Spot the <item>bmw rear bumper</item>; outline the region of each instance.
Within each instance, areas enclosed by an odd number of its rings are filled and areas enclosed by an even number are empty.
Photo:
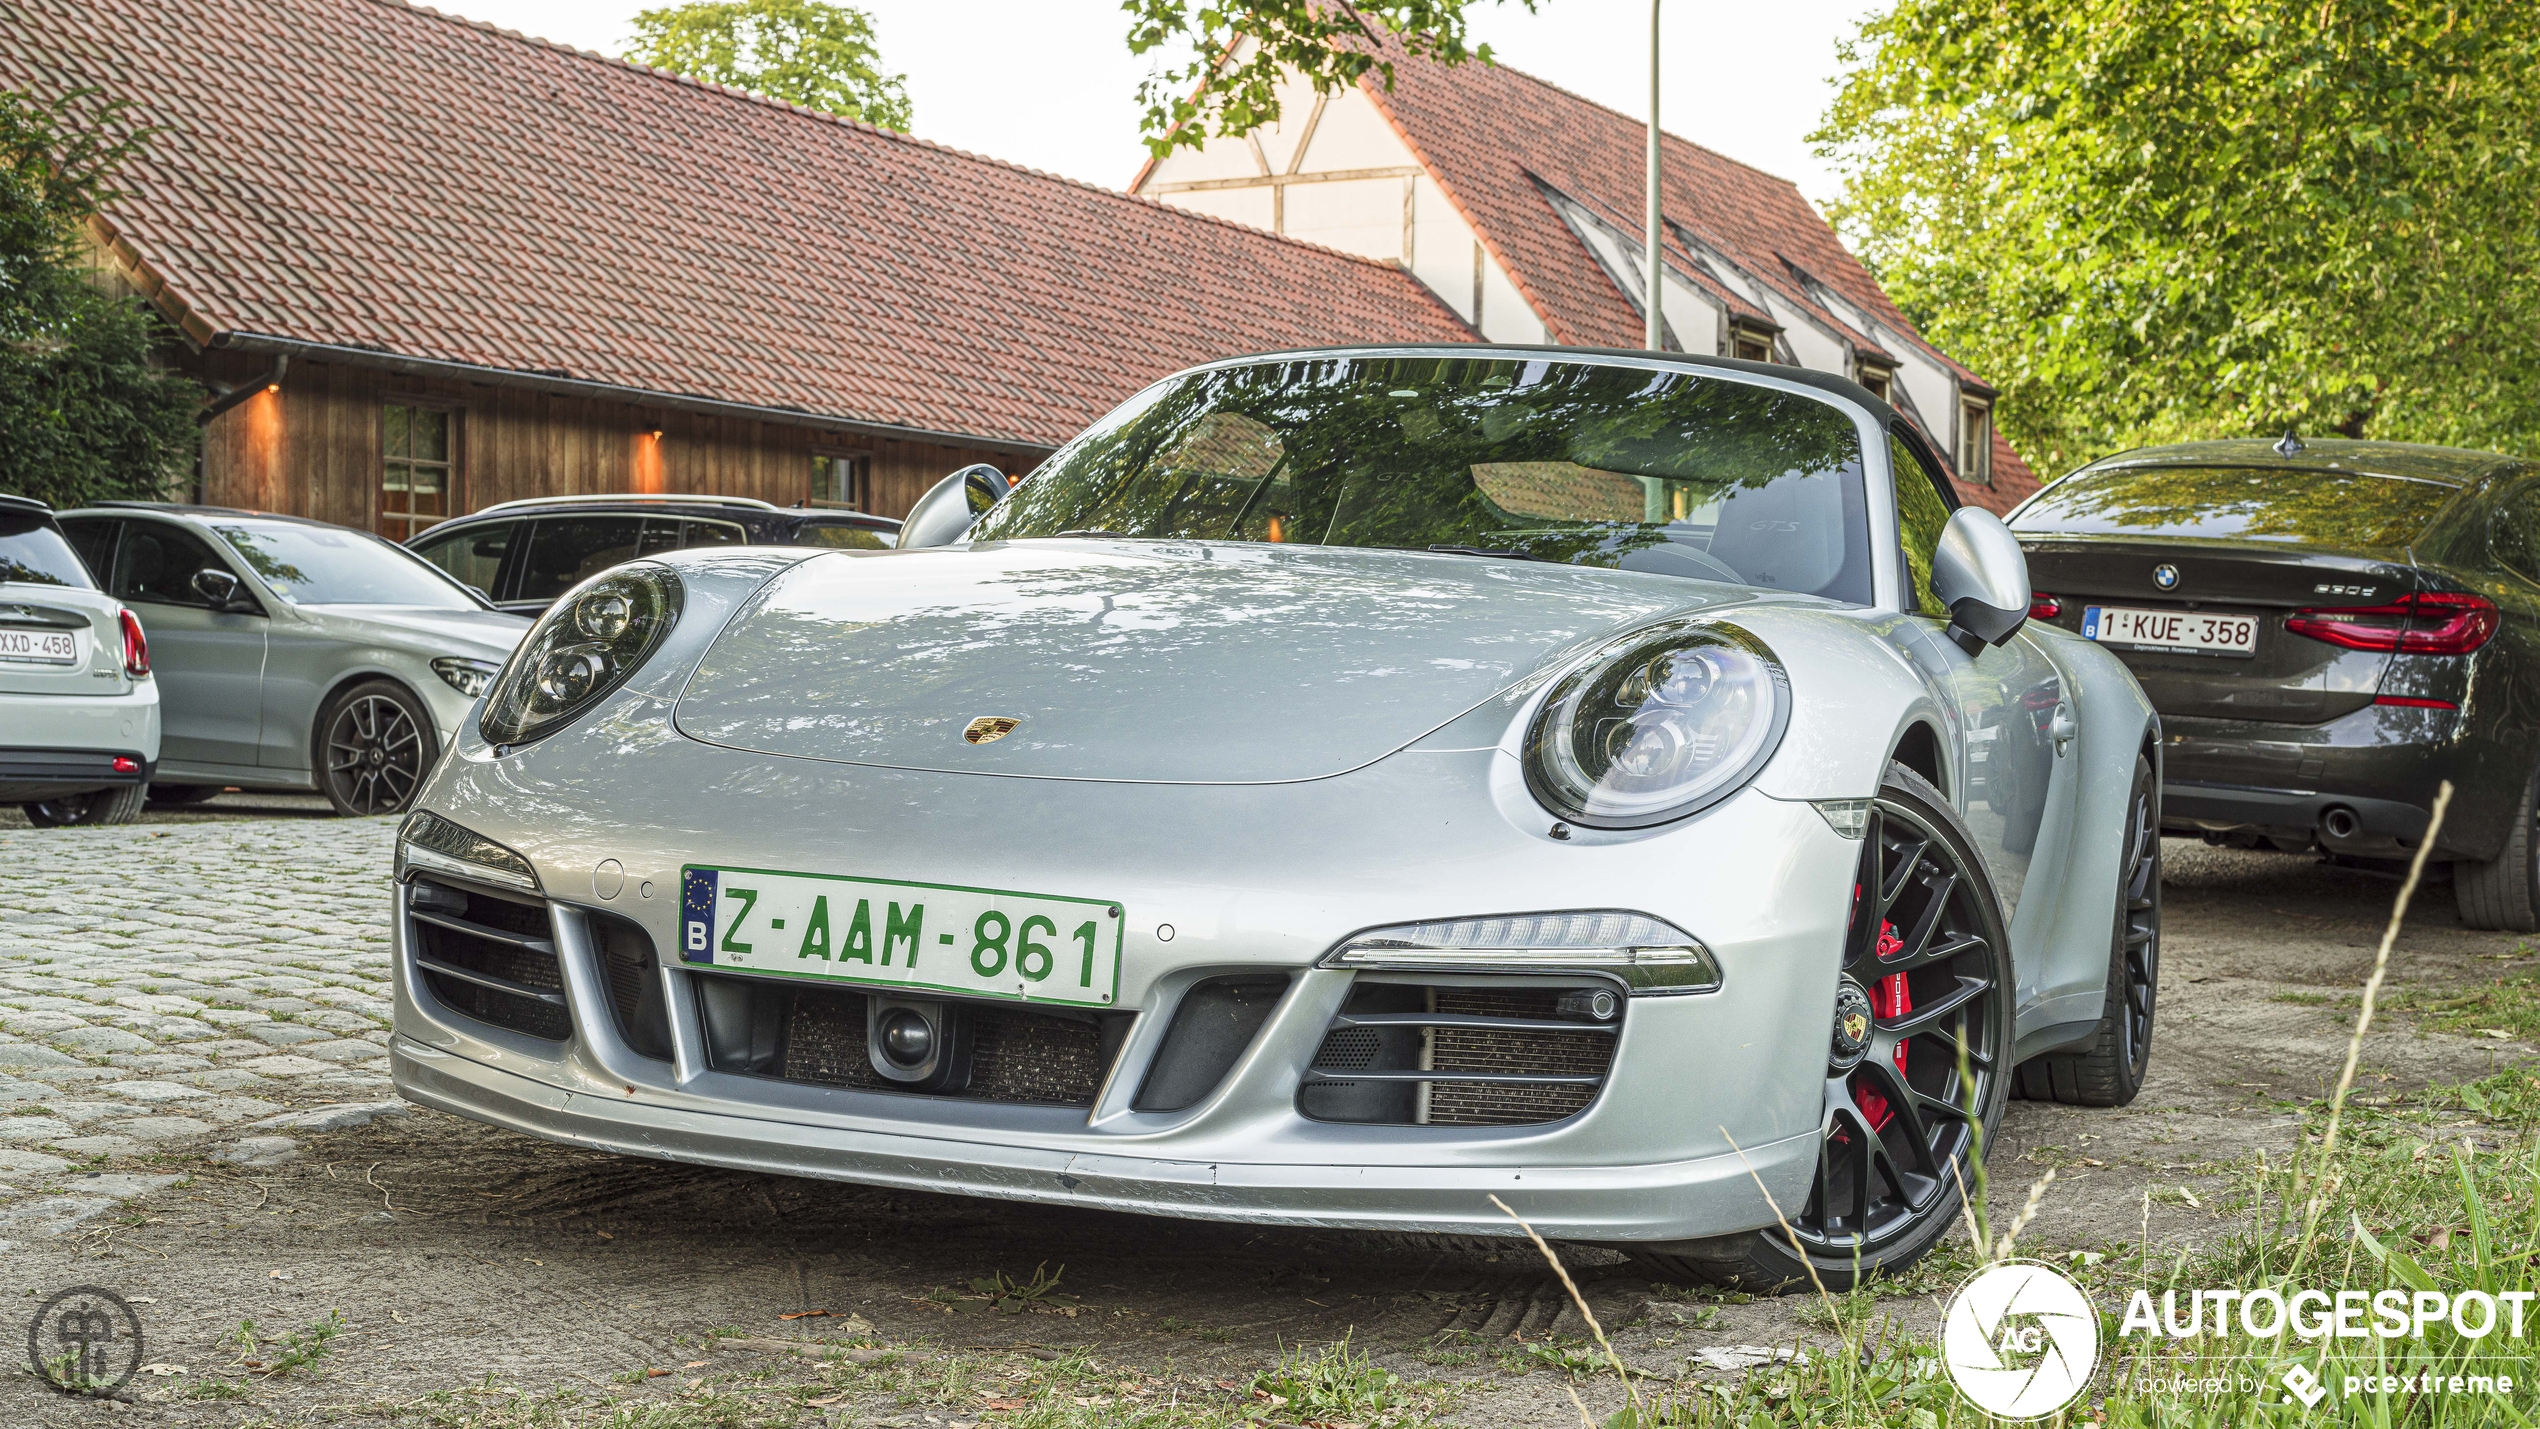
[[[2387,857],[2409,854],[2425,835],[2436,790],[2448,778],[2460,792],[2441,839],[2447,851],[2486,857],[2497,834],[2482,792],[2471,787],[2485,782],[2476,750],[2456,737],[2463,715],[2454,711],[2376,705],[2315,725],[2164,716],[2163,823],[2174,834],[2257,834],[2284,843],[2316,843],[2328,852]]]

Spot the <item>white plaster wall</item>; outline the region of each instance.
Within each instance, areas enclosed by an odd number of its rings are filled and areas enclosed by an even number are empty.
[[[1292,70],[1283,76],[1276,88],[1281,110],[1280,119],[1274,124],[1262,127],[1255,134],[1274,174],[1289,172],[1299,144],[1304,139],[1317,97],[1310,81]]]
[[[1413,247],[1408,264],[1414,277],[1436,293],[1459,317],[1469,323],[1474,322],[1475,264],[1478,247],[1474,234],[1434,179],[1424,173],[1415,180]]]
[[[1374,179],[1290,184],[1285,189],[1285,232],[1292,237],[1385,261],[1399,261],[1403,258],[1405,180],[1401,178]]]
[[[1257,176],[1260,170],[1248,146],[1239,139],[1212,138],[1199,149],[1178,149],[1158,163],[1146,180],[1146,188],[1160,185]]]
[[[1329,96],[1299,172],[1324,172],[1411,166],[1414,162],[1412,154],[1364,91],[1354,86]]]
[[[1717,355],[1723,350],[1726,339],[1727,307],[1694,285],[1671,266],[1665,270],[1665,281],[1662,286],[1662,313],[1683,351],[1698,355]]]
[[[1956,451],[1958,406],[1955,375],[1911,344],[1897,343],[1895,350],[1901,362],[1896,376],[1928,434],[1944,454]]]
[[[1833,333],[1819,326],[1801,309],[1766,292],[1767,310],[1784,328],[1782,337],[1800,366],[1837,375],[1849,375],[1849,347]]]
[[[1550,341],[1544,324],[1496,261],[1485,252],[1483,260],[1482,309],[1477,327],[1489,341],[1519,344],[1542,344]]]
[[[1272,191],[1268,186],[1246,188],[1179,192],[1156,195],[1158,201],[1266,230],[1272,226]]]

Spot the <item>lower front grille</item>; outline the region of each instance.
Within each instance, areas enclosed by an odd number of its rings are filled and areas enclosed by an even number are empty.
[[[571,1036],[571,1022],[546,907],[542,902],[418,878],[408,888],[409,943],[420,980],[433,997],[456,1013],[498,1028],[546,1040],[563,1041]]]
[[[1562,1120],[1593,1102],[1610,1068],[1624,1003],[1610,983],[1504,985],[1429,984],[1363,980],[1330,1027],[1299,1092],[1299,1111],[1314,1120],[1393,1125],[1523,1125]]]
[[[904,1092],[911,1089],[876,1072],[868,1053],[868,997],[861,992],[829,988],[805,988],[716,977],[713,992],[704,1002],[707,1016],[767,1024],[774,1038],[708,1040],[715,1068],[815,1085]],[[1006,1103],[1091,1107],[1117,1049],[1126,1018],[1118,1014],[1067,1015],[993,1004],[954,1004],[967,1029],[969,1073],[963,1086],[923,1094]]]

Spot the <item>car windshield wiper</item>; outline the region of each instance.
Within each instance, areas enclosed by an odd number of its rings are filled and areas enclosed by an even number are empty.
[[[1468,545],[1446,544],[1433,544],[1426,548],[1429,552],[1456,554],[1516,560],[1548,562],[1549,558],[1521,550],[1477,547]]]
[[[1055,534],[1058,538],[1081,537],[1116,539],[1128,539],[1120,533],[1100,528],[1065,529]]]

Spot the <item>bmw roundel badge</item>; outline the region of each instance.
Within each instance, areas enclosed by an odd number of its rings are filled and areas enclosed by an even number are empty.
[[[2154,567],[2152,573],[2153,584],[2160,590],[2165,591],[2173,590],[2178,586],[2181,574],[2175,565],[2168,563],[2161,563]]]

